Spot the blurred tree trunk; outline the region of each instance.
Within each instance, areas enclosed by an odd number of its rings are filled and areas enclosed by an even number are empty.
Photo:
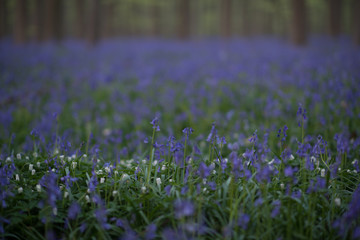
[[[178,11],[179,15],[178,20],[178,37],[181,39],[188,39],[190,36],[190,0],[178,0]]]
[[[352,5],[353,6],[352,13],[352,24],[353,24],[352,28],[353,40],[355,44],[360,46],[360,1],[358,0],[353,0]]]
[[[84,39],[86,35],[86,21],[85,15],[86,17],[85,10],[86,10],[85,5],[85,0],[77,0],[75,1],[76,15],[76,34],[75,34],[78,39]]]
[[[152,25],[151,35],[156,36],[160,36],[161,34],[161,18],[160,14],[161,14],[159,3],[158,5],[155,1],[151,7],[151,11]]]
[[[16,0],[15,5],[15,10],[14,29],[14,39],[15,43],[20,44],[24,43],[26,40],[26,21],[27,15],[26,17],[27,11],[27,0]]]
[[[46,40],[50,40],[54,39],[60,41],[63,37],[63,1],[61,0],[45,0],[45,12],[44,33],[44,39]]]
[[[250,36],[251,34],[251,26],[250,11],[250,1],[248,0],[242,0],[241,3],[240,13],[241,15],[241,35],[244,36]]]
[[[103,19],[103,34],[102,34],[104,38],[110,38],[114,36],[114,23],[115,7],[116,7],[114,2],[112,1],[108,1],[110,2],[105,2],[103,8]]]
[[[307,37],[306,16],[306,9],[305,0],[292,0],[291,4],[292,12],[292,17],[291,36],[292,42],[296,45],[300,46],[301,45],[306,45],[307,41]]]
[[[222,37],[227,38],[231,37],[232,34],[231,29],[231,22],[232,18],[231,11],[231,0],[221,0],[220,4],[222,5],[220,6],[221,12],[221,17],[220,32]]]
[[[44,0],[36,0],[35,5],[35,16],[36,30],[35,28],[36,34],[36,41],[39,42],[43,41],[45,40],[44,29],[44,18],[45,20],[44,5],[45,5]]]
[[[8,33],[7,29],[8,29],[7,13],[8,11],[8,4],[7,0],[0,0],[0,39],[6,37]]]
[[[342,0],[328,0],[329,8],[329,32],[331,36],[336,37],[340,35],[341,31],[342,4]]]
[[[89,43],[93,46],[94,46],[99,42],[101,37],[100,33],[101,19],[100,13],[101,13],[100,9],[101,5],[100,0],[93,0],[91,6],[90,22],[89,37]]]

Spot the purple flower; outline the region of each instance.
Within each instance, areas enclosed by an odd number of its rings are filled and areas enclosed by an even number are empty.
[[[145,239],[147,240],[151,240],[156,238],[156,233],[157,227],[156,225],[152,223],[153,224],[148,225],[145,231]]]
[[[246,230],[249,222],[250,222],[250,216],[247,214],[243,214],[239,217],[238,221],[237,225],[238,223],[238,227],[239,225],[242,229]]]
[[[185,217],[193,215],[195,208],[193,204],[190,200],[187,200],[177,199],[174,204],[175,212],[175,217],[179,219],[183,217]]]
[[[80,206],[77,202],[73,202],[70,206],[68,210],[68,218],[72,220],[76,218],[81,211],[81,207]]]
[[[212,142],[211,143],[215,140],[217,135],[217,131],[215,127],[215,123],[213,123],[212,126],[210,133],[208,136],[206,141],[208,142]]]
[[[280,212],[281,205],[281,201],[279,200],[275,200],[273,203],[274,208],[273,209],[271,215],[272,218],[275,218]]]
[[[187,138],[191,135],[194,131],[192,128],[188,127],[182,130],[182,131],[185,135]]]
[[[57,184],[57,175],[54,173],[50,172],[50,174],[44,175],[40,181],[40,185],[46,189],[47,195],[47,202],[52,208],[56,208],[56,201],[60,199],[61,199],[61,193],[60,189]]]
[[[198,169],[198,173],[201,177],[202,178],[206,178],[210,175],[212,170],[213,170],[213,167],[209,166],[209,167],[203,162],[201,162]]]

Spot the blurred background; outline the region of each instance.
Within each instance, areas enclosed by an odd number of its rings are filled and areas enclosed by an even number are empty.
[[[29,42],[61,41],[65,39],[78,39],[86,41],[91,45],[95,45],[102,40],[119,37],[126,38],[167,38],[185,40],[213,37],[230,38],[266,36],[275,36],[283,38],[296,45],[306,45],[309,35],[330,35],[335,38],[345,34],[351,36],[355,44],[360,45],[360,0],[354,0],[0,0],[0,38],[9,39],[18,44]]]

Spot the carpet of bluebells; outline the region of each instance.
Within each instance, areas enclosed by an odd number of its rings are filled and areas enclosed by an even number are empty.
[[[106,41],[92,49],[81,42],[67,41],[58,45],[51,43],[16,46],[4,40],[0,44],[0,236],[5,239],[316,239],[360,239],[360,49],[353,46],[347,37],[334,40],[323,37],[313,37],[307,47],[296,48],[279,39],[235,39],[225,42],[214,39],[179,42],[172,40],[145,39]]]

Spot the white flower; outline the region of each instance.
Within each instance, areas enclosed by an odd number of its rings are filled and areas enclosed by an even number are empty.
[[[291,154],[289,158],[289,160],[294,160],[296,158]]]
[[[207,188],[203,188],[203,192],[206,193],[207,193]]]
[[[31,173],[33,174],[31,175],[35,175],[36,171],[34,168]]]
[[[352,162],[352,165],[356,165],[358,162],[357,158],[356,160],[355,158]]]
[[[20,160],[21,160],[21,154],[19,152],[17,155],[17,159]]]
[[[321,169],[321,177],[325,177],[325,169]]]
[[[275,160],[276,159],[272,159],[272,160],[268,162],[268,165],[274,164],[273,163]]]
[[[147,187],[143,186],[141,188],[142,193],[145,193],[146,192],[146,188]]]
[[[209,167],[214,169],[215,167],[215,163],[213,163],[215,162],[211,163]]]
[[[87,158],[87,154],[83,154],[83,157],[86,158]]]
[[[147,160],[145,159],[143,159],[142,162],[144,164],[146,164]]]
[[[104,183],[105,182],[105,178],[100,178],[100,183]]]
[[[211,173],[216,174],[216,170],[212,170],[214,171]]]
[[[87,193],[90,193],[91,192],[89,188],[87,189]]]
[[[347,172],[350,173],[351,172],[350,169],[347,169]]]
[[[161,179],[162,178],[156,178],[156,183],[159,187],[160,186],[162,182]]]
[[[169,179],[169,182],[172,183],[173,181],[173,179]]]
[[[37,158],[38,156],[37,152],[34,152],[33,155],[34,158]]]
[[[66,190],[64,193],[64,198],[67,198],[69,194]]]
[[[72,158],[71,157],[67,157],[67,161],[70,162],[72,161]]]
[[[157,162],[159,161],[155,160],[152,165],[155,166],[159,163]]]
[[[161,170],[164,171],[166,170],[166,165],[162,165],[162,166]]]
[[[37,167],[40,168],[40,164],[42,163],[38,162],[37,163]]]
[[[335,198],[334,201],[337,206],[340,206],[341,204],[341,199],[339,198]]]
[[[52,168],[52,172],[56,172],[56,169],[54,168]]]
[[[284,189],[285,187],[284,183],[281,183],[280,186],[281,189]]]
[[[114,190],[112,193],[113,197],[115,197],[118,193],[118,191]]]
[[[115,175],[118,175],[118,171],[116,169],[114,172]]]
[[[356,174],[357,172],[358,171],[354,169],[353,172],[354,173]]]
[[[338,171],[341,171],[341,168],[339,166]]]
[[[56,207],[51,210],[53,210],[53,214],[56,216],[58,212],[58,209]]]
[[[74,170],[75,169],[77,165],[77,162],[73,161],[75,162],[72,162],[72,166]]]
[[[63,190],[64,186],[62,185],[60,185],[59,189],[60,187],[60,190]]]
[[[194,160],[190,157],[188,161],[188,162],[190,165],[193,161]]]
[[[24,158],[27,160],[29,160],[29,157],[27,156]]]
[[[87,195],[86,194],[85,199],[88,204],[90,202],[90,198],[89,195]]]
[[[316,162],[316,157],[315,156],[311,156],[310,161],[312,162]]]
[[[23,188],[21,187],[18,188],[18,193],[22,193],[23,192]]]
[[[60,155],[59,157],[61,161],[62,160],[63,162],[64,158],[64,155]]]
[[[207,183],[207,179],[205,177],[202,181],[204,185]]]
[[[55,149],[54,152],[55,155],[59,154],[59,150],[57,149]]]
[[[40,184],[37,184],[36,187],[37,192],[41,192],[42,189]]]
[[[97,159],[97,163],[100,163],[102,161],[99,159]]]
[[[105,167],[105,172],[110,173],[111,169],[109,167]]]
[[[224,162],[227,163],[228,163],[228,158],[224,158]]]
[[[16,174],[15,177],[16,181],[19,181],[20,179],[18,174]]]
[[[29,171],[32,171],[33,169],[33,164],[29,164]]]
[[[6,160],[6,162],[11,162],[11,158],[9,157],[7,157]]]
[[[73,159],[77,158],[76,157],[76,155],[74,154],[70,157]]]
[[[122,175],[122,180],[124,180],[124,181],[128,179],[129,179],[129,175],[125,173],[125,174]]]

